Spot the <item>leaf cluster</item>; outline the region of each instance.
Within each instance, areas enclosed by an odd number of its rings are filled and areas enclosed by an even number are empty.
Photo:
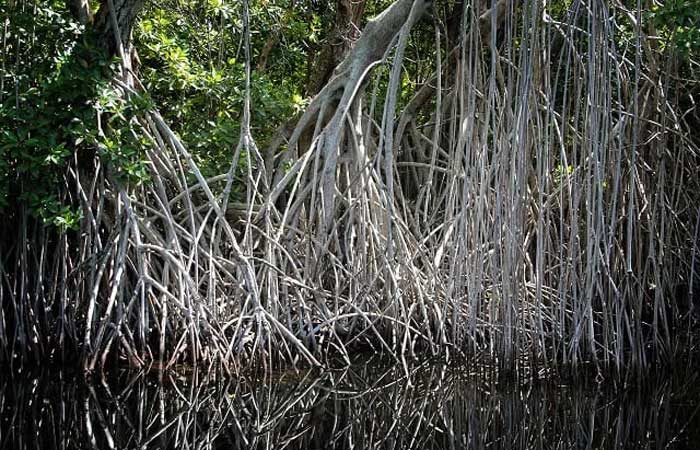
[[[651,16],[655,24],[663,29],[671,44],[685,57],[692,57],[700,54],[700,0],[667,0],[660,6],[655,6],[651,13]]]
[[[148,107],[147,100],[127,100],[115,90],[110,82],[118,60],[107,57],[95,38],[74,21],[60,3],[50,2],[31,9],[9,11],[9,5],[0,5],[0,12],[11,14],[7,30],[3,64],[7,68],[0,93],[0,210],[10,211],[23,204],[33,215],[61,228],[76,228],[80,214],[75,202],[67,200],[69,195],[65,169],[92,163],[97,152],[116,178],[126,183],[143,181],[147,176],[144,154],[145,143],[131,131],[133,117],[140,109]]]

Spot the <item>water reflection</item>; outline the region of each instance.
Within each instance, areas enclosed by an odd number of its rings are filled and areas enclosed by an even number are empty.
[[[401,368],[384,368],[372,362],[343,370],[324,373],[283,373],[257,380],[243,379],[223,384],[190,377],[157,381],[150,377],[122,375],[111,380],[88,385],[65,373],[9,379],[0,382],[0,449],[136,448],[141,449],[605,449],[666,449],[700,448],[697,376],[666,379],[650,385],[623,388],[567,386],[491,381],[492,377],[461,368],[427,365],[413,369],[409,382]]]

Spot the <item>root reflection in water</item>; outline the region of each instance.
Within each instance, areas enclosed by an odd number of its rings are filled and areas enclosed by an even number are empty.
[[[224,383],[192,378],[171,378],[158,382],[151,377],[123,374],[106,381],[86,383],[68,374],[46,374],[0,381],[0,449],[138,448],[143,449],[545,449],[682,449],[700,446],[700,418],[698,414],[698,380],[696,376],[676,377],[618,388],[596,385],[562,385],[551,382],[496,381],[487,372],[428,364],[414,369],[408,382],[403,369],[370,363],[338,371],[282,373],[257,379],[241,379]]]

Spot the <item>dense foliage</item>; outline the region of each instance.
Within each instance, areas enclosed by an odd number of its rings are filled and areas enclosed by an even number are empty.
[[[667,0],[660,5],[656,5],[653,7],[650,15],[655,23],[663,28],[666,35],[672,45],[686,58],[697,58],[700,51],[700,1],[696,0]]]
[[[77,203],[66,198],[65,171],[73,164],[80,165],[82,161],[90,161],[95,153],[113,169],[115,178],[127,183],[137,183],[146,180],[144,152],[148,142],[130,132],[130,125],[136,114],[151,105],[145,97],[134,97],[128,101],[114,91],[111,82],[117,60],[107,56],[95,42],[95,38],[71,18],[61,2],[42,2],[18,12],[6,4],[0,5],[0,12],[12,18],[5,29],[6,50],[3,55],[3,66],[8,69],[3,78],[4,91],[0,92],[0,208],[11,211],[19,204],[28,208],[32,214],[61,228],[76,228],[80,215]]]

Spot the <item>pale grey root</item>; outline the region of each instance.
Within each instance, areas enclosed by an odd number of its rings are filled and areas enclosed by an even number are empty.
[[[697,277],[699,151],[683,112],[670,96],[665,57],[650,47],[652,29],[642,29],[633,14],[604,0],[574,1],[564,22],[554,22],[538,0],[494,2],[494,8],[466,1],[460,47],[447,49],[439,27],[435,27],[435,75],[402,110],[397,110],[401,68],[409,34],[429,9],[425,0],[399,0],[368,24],[352,51],[299,119],[288,140],[277,139],[267,158],[260,153],[250,129],[250,58],[247,2],[243,1],[248,78],[241,141],[227,174],[206,180],[183,144],[155,110],[133,122],[134,132],[150,139],[151,182],[128,190],[113,182],[98,160],[92,177],[75,170],[69,173],[84,212],[78,249],[65,238],[18,236],[29,244],[14,267],[0,266],[0,296],[17,308],[0,310],[0,341],[3,354],[49,354],[51,348],[79,348],[85,369],[96,369],[116,354],[135,366],[189,364],[235,369],[257,361],[320,364],[328,354],[348,355],[352,345],[366,342],[404,362],[420,349],[428,354],[481,353],[512,363],[519,358],[555,365],[643,366],[653,362],[644,346],[651,343],[657,357],[672,354],[672,295],[676,284]],[[638,46],[618,47],[619,20],[624,15],[635,25]],[[138,79],[127,75],[115,81],[126,95],[136,95]],[[385,104],[379,105],[374,80],[388,75]],[[246,195],[245,202],[233,204],[229,197],[235,182]],[[243,170],[236,166],[242,151],[249,158]]]

